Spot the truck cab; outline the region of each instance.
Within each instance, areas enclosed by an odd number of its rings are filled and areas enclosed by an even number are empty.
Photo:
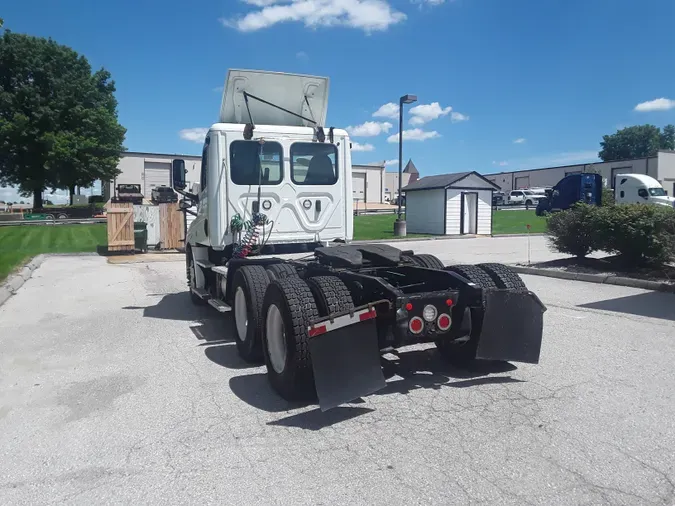
[[[618,203],[642,203],[675,207],[675,198],[668,196],[667,193],[657,180],[649,176],[642,174],[618,174],[615,178],[615,201]]]
[[[602,199],[602,176],[594,173],[582,173],[578,174],[571,174],[565,177],[556,184],[552,189],[545,190],[547,196],[539,201],[536,210],[536,215],[541,216],[548,212],[554,212],[566,210],[572,207],[575,203],[580,202],[590,205],[601,205]]]
[[[327,116],[328,78],[283,73],[241,70],[230,70],[226,80],[218,123],[212,125],[207,132],[203,148],[199,193],[190,197],[197,207],[196,215],[187,232],[187,245],[198,258],[207,254],[209,258],[217,257],[225,261],[244,248],[283,245],[296,244],[324,244],[337,240],[349,242],[352,238],[351,142],[346,130],[323,127]],[[174,168],[174,188],[184,187],[185,182],[182,167]]]

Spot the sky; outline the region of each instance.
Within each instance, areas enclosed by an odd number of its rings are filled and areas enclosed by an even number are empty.
[[[217,121],[224,82],[228,68],[256,69],[329,76],[328,126],[347,128],[354,142],[353,163],[387,162],[387,170],[397,170],[398,98],[413,93],[419,101],[404,108],[404,163],[411,157],[422,176],[471,170],[487,173],[597,161],[602,136],[631,125],[649,123],[661,127],[675,120],[675,43],[672,37],[675,3],[671,0],[366,0],[226,0],[196,3],[174,0],[120,0],[101,2],[35,0],[5,3],[0,14],[9,30],[55,39],[86,56],[94,68],[108,68],[116,82],[120,121],[128,130],[124,146],[131,151],[200,154],[205,129]]]

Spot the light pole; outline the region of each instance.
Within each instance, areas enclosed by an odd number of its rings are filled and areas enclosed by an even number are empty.
[[[417,101],[417,96],[408,94],[406,94],[400,98],[399,103],[399,167],[398,190],[398,218],[394,224],[394,236],[405,237],[407,234],[406,225],[406,221],[402,219],[402,211],[401,207],[402,197],[402,179],[403,169],[402,165],[403,127],[403,105],[413,103]]]

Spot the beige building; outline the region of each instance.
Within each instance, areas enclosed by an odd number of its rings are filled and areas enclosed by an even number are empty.
[[[605,187],[613,188],[615,175],[625,173],[634,173],[648,175],[659,181],[669,195],[675,195],[675,151],[660,150],[656,156],[636,159],[573,165],[487,174],[482,174],[485,178],[497,184],[503,192],[509,192],[516,189],[545,187],[552,187],[567,175],[588,172],[596,172],[602,175]]]
[[[385,197],[392,201],[398,192],[398,183],[399,175],[398,171],[386,172],[385,177]],[[401,187],[404,187],[411,183],[415,182],[419,177],[419,172],[410,158],[403,171]]]

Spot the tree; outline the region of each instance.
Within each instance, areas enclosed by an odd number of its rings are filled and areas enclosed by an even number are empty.
[[[106,180],[113,179],[119,172],[117,168],[126,131],[117,121],[117,102],[114,96],[115,86],[108,71],[101,69],[93,73],[87,59],[68,47],[58,44],[52,40],[5,31],[0,40],[0,184],[19,186],[19,192],[33,194],[33,207],[42,207],[42,192],[49,188],[74,190],[75,186],[89,186],[99,179]]]
[[[666,125],[662,132],[658,127],[649,124],[645,125],[632,126],[617,131],[615,134],[603,136],[603,141],[600,143],[602,148],[598,155],[603,161],[611,161],[615,160],[639,158],[655,156],[659,149],[675,149],[675,125]]]

